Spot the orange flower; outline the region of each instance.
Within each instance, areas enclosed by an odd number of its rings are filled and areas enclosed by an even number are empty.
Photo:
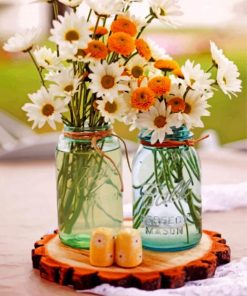
[[[152,105],[154,104],[155,100],[155,96],[152,90],[147,87],[138,87],[133,93],[131,99],[131,103],[132,107],[137,109],[141,111],[145,111],[149,110]]]
[[[173,71],[175,69],[179,68],[179,66],[177,62],[173,60],[157,60],[154,65],[155,68],[165,71]]]
[[[98,26],[95,33],[98,38],[107,34],[108,32],[108,31],[105,27],[101,26]],[[94,33],[95,29],[95,27],[91,27],[90,30],[90,31]]]
[[[124,56],[128,56],[134,51],[135,47],[134,41],[132,37],[128,34],[123,32],[116,32],[118,33],[114,33],[109,37],[108,42],[108,46],[110,50],[115,52]]]
[[[185,112],[184,111],[186,107],[186,105],[184,99],[183,99],[179,97],[174,97],[167,102],[168,106],[172,107],[171,108],[171,111],[175,113],[181,112]]]
[[[104,59],[106,58],[108,54],[108,50],[104,43],[100,41],[96,40],[92,40],[94,41],[89,42],[87,49],[85,49],[86,54],[90,54],[91,57],[98,59]]]
[[[114,33],[120,32],[124,32],[132,36],[133,38],[137,33],[137,28],[135,24],[135,23],[128,19],[123,17],[117,17],[119,18],[114,21],[113,22],[111,26],[111,31]]]
[[[152,53],[151,55],[151,50],[149,46],[145,40],[141,39],[137,39],[135,43],[136,43],[136,48],[139,54],[143,57],[148,61],[151,59]]]
[[[153,78],[149,81],[148,86],[156,95],[161,96],[169,91],[171,86],[171,82],[169,78],[168,77],[158,76]]]
[[[172,73],[178,77],[184,79],[184,76],[180,68],[177,68],[173,70]]]

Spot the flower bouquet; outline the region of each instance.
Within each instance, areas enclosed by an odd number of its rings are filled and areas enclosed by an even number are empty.
[[[91,229],[99,226],[120,227],[122,222],[121,175],[121,157],[118,139],[112,134],[111,125],[117,119],[129,125],[131,130],[141,128],[140,140],[150,153],[144,154],[143,159],[136,158],[133,171],[134,205],[134,228],[143,228],[144,242],[147,238],[147,248],[158,242],[162,234],[152,232],[147,226],[157,229],[169,225],[169,238],[174,228],[166,219],[178,220],[181,227],[186,229],[185,243],[190,244],[190,228],[197,241],[200,233],[200,192],[199,188],[200,174],[198,159],[192,146],[190,129],[204,126],[200,117],[209,115],[209,100],[213,95],[213,91],[218,87],[228,96],[234,95],[241,90],[238,70],[235,64],[227,59],[215,44],[211,41],[212,65],[206,72],[197,64],[188,60],[182,67],[163,50],[152,41],[141,37],[144,30],[156,19],[167,25],[174,25],[176,17],[183,14],[177,0],[149,0],[149,11],[144,19],[140,20],[133,16],[131,9],[133,4],[142,6],[145,1],[139,0],[105,0],[100,3],[95,0],[87,0],[88,12],[85,18],[78,9],[83,0],[49,0],[54,9],[55,18],[49,40],[55,43],[55,51],[46,47],[35,47],[37,30],[31,29],[11,37],[4,46],[5,50],[12,52],[21,51],[29,54],[37,69],[42,85],[38,92],[28,95],[32,102],[24,105],[23,110],[27,112],[28,120],[33,122],[33,127],[41,128],[46,122],[55,130],[56,122],[64,124],[64,132],[59,141],[57,148],[57,174],[58,214],[60,237],[64,243],[77,247],[88,247]],[[58,1],[71,8],[62,16],[58,14]],[[172,211],[178,211],[176,215],[168,215],[167,204],[172,204]],[[211,73],[214,69],[217,75],[214,80]],[[163,233],[162,243],[167,243]],[[175,243],[171,237],[170,244]]]

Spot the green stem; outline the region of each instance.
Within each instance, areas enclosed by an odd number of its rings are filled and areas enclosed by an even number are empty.
[[[125,61],[124,66],[126,66],[129,61],[135,56],[139,53],[137,52],[134,53],[128,57]]]
[[[114,221],[120,223],[122,223],[122,221],[113,217],[113,216],[106,212],[104,208],[98,203],[96,201],[96,206],[108,217]]]
[[[127,5],[126,6],[123,10],[123,12],[126,12],[130,9],[130,5],[129,4]]]
[[[190,211],[190,213],[194,222],[194,224],[198,230],[199,232],[201,228],[201,222],[200,217],[197,216],[195,206],[194,206],[192,191],[188,191],[190,192],[187,192],[187,198]],[[199,213],[200,215],[200,212]]]
[[[71,122],[63,115],[62,114],[62,119],[63,123],[67,125],[71,125]]]
[[[97,19],[96,24],[94,30],[93,36],[92,39],[95,39],[96,33],[99,23],[101,16],[98,16]]]
[[[137,39],[140,37],[146,28],[152,21],[155,17],[156,16],[150,15],[150,19],[148,21],[147,19],[146,25],[142,27],[136,38]]]
[[[81,118],[82,102],[82,94],[84,86],[83,82],[80,86],[79,93],[79,95],[77,107],[78,115],[80,123],[81,126]]]
[[[206,73],[210,72],[215,66],[215,64],[213,64],[207,69]]]
[[[78,119],[76,114],[76,110],[74,104],[74,100],[72,97],[71,101],[68,106],[69,106],[69,108],[73,115],[73,119],[75,120],[72,121],[74,126],[78,127],[79,125]]]
[[[189,238],[189,232],[188,227],[187,218],[182,205],[180,201],[177,202],[179,203],[182,213],[182,214],[184,218],[186,231],[187,242],[188,244],[190,239]]]
[[[59,13],[57,0],[54,0],[52,4],[53,6],[53,10],[55,19],[58,20],[58,17]],[[59,51],[59,46],[57,43],[56,48],[57,56],[58,58],[60,54]]]
[[[135,189],[136,190],[141,188],[146,184],[154,177],[154,173],[153,173],[148,177],[149,178],[144,181],[146,182],[144,182],[140,185],[137,186],[133,185],[133,189]],[[157,167],[157,169],[159,169],[162,163],[160,161]]]
[[[92,13],[93,10],[91,9],[90,8],[89,13],[87,19],[87,23],[88,23],[91,17]]]
[[[85,122],[87,117],[86,114],[87,100],[90,92],[91,91],[87,89],[87,85],[85,82],[84,87],[83,101],[82,112],[82,123],[83,127],[85,126]]]
[[[189,243],[189,233],[187,219],[182,203],[181,203],[179,199],[178,201],[178,206],[174,199],[173,202],[175,206],[182,215],[184,218],[186,231],[187,243]],[[170,193],[173,192],[174,194],[174,187],[170,172],[169,171],[169,167],[165,160],[164,162],[167,178],[170,181],[166,184],[170,184],[171,187],[170,190],[168,186],[167,186]],[[177,176],[181,178],[179,179],[182,180],[183,178],[183,171],[182,173],[183,168],[182,164],[179,160],[179,156],[180,157],[182,156],[177,155],[177,160],[176,158],[175,162],[177,166]],[[180,197],[178,195],[178,200]]]
[[[188,86],[183,96],[184,99],[186,99],[186,97],[188,93],[188,92],[192,89]]]
[[[158,189],[158,191],[162,199],[164,199],[163,194],[160,187],[161,183],[158,177],[158,172],[157,167],[156,165],[158,161],[157,156],[157,152],[154,148],[153,152],[154,160],[154,167],[155,175],[156,185]]]
[[[55,18],[57,21],[59,13],[57,0],[54,0],[52,4],[53,4],[53,10]]]
[[[39,76],[41,80],[42,85],[47,89],[46,84],[45,86],[45,82],[42,75],[40,68],[37,63],[31,51],[28,51],[29,54],[38,72]]]
[[[112,55],[110,60],[109,63],[110,64],[118,60],[118,54],[114,52]]]
[[[85,207],[85,203],[89,203],[85,212],[86,213],[88,214],[90,210],[89,208],[92,206],[92,202],[90,205],[89,200],[94,201],[94,197],[95,193],[93,191],[96,185],[97,180],[98,182],[98,177],[92,172],[92,176],[94,176],[90,184],[81,184],[85,181],[83,180],[88,181],[89,180],[87,176],[83,176],[82,175],[80,179],[77,178],[79,170],[78,168],[74,173],[76,177],[73,181],[73,183],[77,185],[75,187],[79,188],[80,187],[83,192],[80,199],[78,200],[71,218],[67,217],[65,232],[70,233],[72,232],[73,227],[77,220],[82,210],[83,204]],[[90,158],[92,155],[95,162],[90,165],[90,163],[88,159],[86,166],[94,168],[98,175],[104,162],[107,166],[109,164],[103,159],[105,158],[99,155],[98,155],[96,151],[92,150],[92,152],[89,158]],[[96,206],[114,221],[120,222],[121,221],[113,217],[102,208],[104,207],[100,206],[96,201]],[[102,142],[101,149],[103,149],[104,141],[104,139]],[[73,162],[80,163],[76,158]],[[95,165],[96,161],[99,164],[95,169]],[[84,172],[88,174],[88,170],[84,170],[86,171]],[[79,197],[80,194],[75,195]],[[85,214],[84,217],[85,219]]]
[[[194,175],[197,179],[199,182],[200,180],[200,175],[195,166],[187,159],[186,160],[185,155],[183,161],[183,162],[187,170],[187,171],[191,178],[192,178],[192,176],[189,169],[190,168]],[[185,161],[187,160],[187,162]]]

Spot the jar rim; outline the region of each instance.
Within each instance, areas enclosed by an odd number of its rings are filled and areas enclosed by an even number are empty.
[[[184,141],[190,139],[192,139],[194,135],[185,125],[182,126],[178,128],[174,127],[171,127],[173,134],[166,134],[164,140]],[[138,136],[141,141],[144,141],[150,143],[151,141],[152,132],[150,132],[150,134],[143,136],[143,134],[148,130],[146,129],[142,129]]]

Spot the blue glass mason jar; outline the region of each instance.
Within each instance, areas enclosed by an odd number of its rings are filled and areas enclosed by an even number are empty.
[[[180,128],[173,128],[173,134],[166,136],[165,142],[169,141],[170,145],[150,145],[151,135],[143,138],[142,131],[139,136],[142,144],[139,148],[134,158],[132,174],[133,192],[134,197],[133,204],[133,227],[141,231],[143,247],[148,249],[160,251],[177,251],[191,248],[199,243],[202,235],[201,220],[201,185],[200,162],[196,151],[193,146],[190,146],[186,140],[191,140],[193,136],[184,125]]]

